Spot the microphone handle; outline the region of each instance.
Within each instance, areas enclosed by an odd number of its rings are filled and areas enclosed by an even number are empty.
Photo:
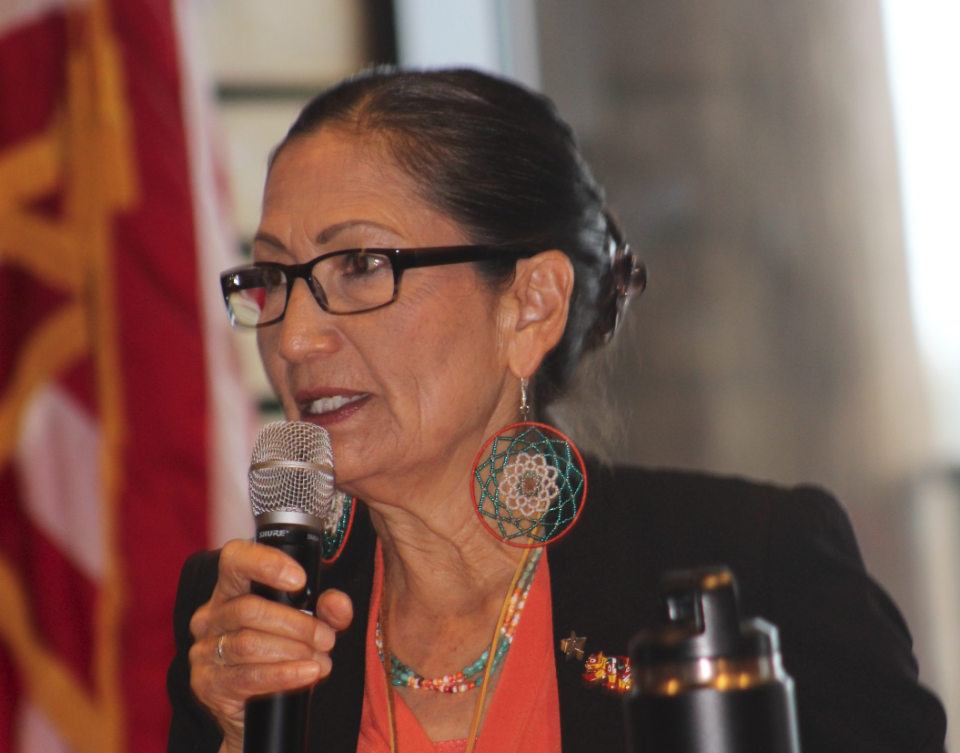
[[[243,744],[243,753],[305,753],[306,749],[309,723],[309,706],[311,691],[308,689],[289,693],[282,693],[251,699],[245,705],[245,722]]]
[[[246,704],[243,747],[243,753],[305,753],[307,744],[311,687],[297,691],[273,694],[250,699]],[[258,521],[255,541],[280,549],[295,559],[303,568],[308,579],[304,588],[295,592],[280,591],[258,583],[252,583],[251,591],[271,601],[291,606],[314,616],[319,595],[321,550],[319,531],[310,526],[279,522],[262,524]]]

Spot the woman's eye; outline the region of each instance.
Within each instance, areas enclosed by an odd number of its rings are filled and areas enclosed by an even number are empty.
[[[285,276],[281,270],[274,268],[264,268],[261,272],[263,285],[268,288],[279,287],[285,285]]]
[[[344,255],[343,273],[349,275],[365,275],[376,271],[383,267],[387,262],[382,256],[362,253]]]

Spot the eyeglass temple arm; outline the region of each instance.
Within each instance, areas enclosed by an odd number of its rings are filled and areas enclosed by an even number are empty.
[[[398,269],[434,266],[452,263],[475,262],[490,260],[508,256],[515,259],[533,256],[538,252],[530,249],[512,247],[476,246],[469,246],[436,247],[417,249],[404,249],[394,250],[393,255],[394,261]]]

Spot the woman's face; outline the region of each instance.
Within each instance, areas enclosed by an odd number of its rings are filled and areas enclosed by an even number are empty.
[[[320,308],[303,280],[295,282],[284,321],[259,330],[259,347],[266,370],[289,420],[309,421],[325,427],[331,434],[338,486],[370,500],[387,498],[410,478],[414,488],[425,479],[463,478],[487,435],[515,419],[519,390],[506,365],[504,334],[508,329],[501,314],[500,297],[491,291],[468,263],[405,271],[396,302],[382,309],[350,316],[329,315]],[[393,164],[375,138],[357,136],[329,126],[315,134],[292,141],[278,154],[267,181],[261,223],[252,249],[255,261],[304,262],[322,254],[349,248],[375,247],[398,248],[469,244],[469,239],[454,222],[419,200],[411,180]]]

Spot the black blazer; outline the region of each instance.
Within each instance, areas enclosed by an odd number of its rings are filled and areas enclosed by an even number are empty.
[[[943,753],[946,721],[939,701],[919,684],[907,626],[887,594],[866,574],[847,515],[828,494],[806,485],[790,490],[738,480],[679,472],[600,468],[590,463],[588,498],[575,531],[548,549],[555,642],[574,632],[587,638],[585,651],[626,656],[629,639],[639,628],[659,624],[658,580],[663,571],[720,564],[731,566],[738,580],[742,614],[767,618],[779,627],[784,666],[794,678],[803,753]],[[355,753],[362,707],[366,631],[372,585],[375,536],[367,515],[359,509],[350,540],[342,556],[323,576],[324,586],[343,589],[353,600],[355,619],[333,648],[333,673],[313,691],[310,752]],[[168,675],[168,691],[174,708],[168,751],[216,753],[222,737],[213,719],[194,702],[189,689],[189,621],[196,608],[209,599],[217,577],[217,552],[193,554],[182,570],[174,618],[177,652]],[[567,753],[626,750],[620,700],[582,686],[583,662],[568,662],[556,651],[563,750]]]

